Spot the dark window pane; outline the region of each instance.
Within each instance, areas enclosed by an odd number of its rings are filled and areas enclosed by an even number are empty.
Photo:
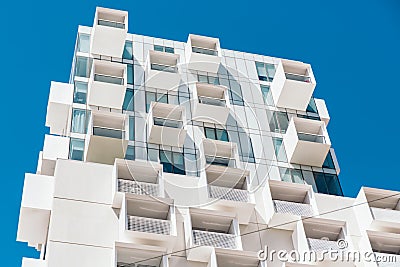
[[[133,84],[134,79],[133,74],[134,76],[133,69],[133,65],[131,64],[127,64],[127,83],[129,84]]]
[[[130,160],[134,160],[135,158],[135,147],[133,146],[128,146],[126,152],[125,159]]]
[[[328,152],[328,153],[322,167],[325,168],[333,169],[335,168],[333,160],[330,152]]]
[[[135,139],[135,118],[132,116],[130,116],[129,119],[129,140],[134,141]]]
[[[323,173],[315,172],[314,175],[314,177],[318,192],[321,193],[327,194],[329,193],[325,179],[324,175]]]
[[[125,59],[132,60],[133,58],[133,46],[132,42],[127,41],[126,43],[125,41],[125,45],[123,53],[123,59]]]
[[[129,111],[133,111],[134,109],[133,105],[134,103],[133,99],[134,93],[135,92],[131,89],[127,89],[126,91],[124,100],[122,109],[125,110]]]
[[[325,172],[325,180],[328,190],[329,194],[333,195],[342,196],[343,196],[342,190],[337,176],[333,174],[326,174]]]
[[[165,52],[170,53],[174,53],[174,48],[170,47],[165,47]]]
[[[227,142],[229,141],[228,136],[228,134],[226,130],[224,129],[216,129],[216,139],[221,141],[225,141]]]
[[[206,127],[204,129],[206,138],[212,139],[215,140],[216,138],[215,133],[215,129]]]
[[[159,51],[164,52],[164,47],[163,46],[155,45],[154,44],[154,49],[155,51]]]
[[[313,97],[311,98],[306,110],[307,112],[318,113],[314,98]]]
[[[280,130],[282,133],[286,133],[286,131],[288,127],[288,123],[289,123],[287,114],[283,112],[276,112],[277,120],[279,122],[279,126]]]

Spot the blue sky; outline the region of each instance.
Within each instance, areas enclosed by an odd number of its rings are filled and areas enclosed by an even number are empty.
[[[1,198],[3,204],[3,215],[1,231],[2,261],[4,266],[15,267],[20,266],[21,256],[36,256],[35,250],[15,241],[24,172],[35,172],[38,153],[42,149],[44,135],[47,131],[44,124],[50,80],[68,82],[76,33],[78,25],[92,25],[95,5],[129,10],[129,32],[170,39],[185,41],[189,33],[219,37],[223,48],[299,60],[312,64],[317,81],[315,96],[326,99],[331,118],[328,130],[341,166],[340,180],[346,196],[355,196],[362,185],[400,190],[400,176],[396,173],[400,143],[396,140],[399,134],[398,111],[400,92],[399,80],[400,44],[400,4],[397,0],[335,1],[214,1],[209,0],[198,2],[178,1],[172,2],[155,0],[149,1],[84,1],[71,0],[67,1],[8,1],[2,4],[3,32],[1,45],[2,57],[2,100],[3,128],[1,132],[4,150],[1,156],[3,183]]]

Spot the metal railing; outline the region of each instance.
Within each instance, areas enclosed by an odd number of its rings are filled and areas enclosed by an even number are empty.
[[[208,185],[209,195],[210,198],[228,200],[242,202],[249,202],[249,192],[246,190],[231,188]]]
[[[170,221],[158,219],[135,216],[128,215],[127,218],[127,230],[141,232],[153,233],[158,234],[169,235],[171,231],[171,225]]]
[[[210,246],[219,248],[236,249],[237,249],[237,247],[236,236],[232,234],[229,234],[213,232],[198,230],[192,230],[193,234],[193,241],[195,245],[200,246]]]
[[[152,70],[163,71],[172,73],[176,73],[177,71],[177,67],[175,66],[161,64],[155,63],[151,63],[151,68]]]
[[[301,216],[305,216],[310,217],[308,216],[313,216],[314,213],[311,205],[309,204],[300,203],[292,202],[277,200],[273,200],[274,204],[275,210],[278,213],[287,213],[296,215]]]
[[[166,118],[157,117],[153,117],[154,125],[167,127],[176,128],[182,128],[182,122],[181,120],[177,120]]]
[[[297,134],[299,140],[304,141],[319,143],[324,144],[326,143],[325,136],[321,135],[307,133],[299,132]]]
[[[121,29],[125,29],[125,24],[120,22],[113,21],[102,19],[98,19],[98,25],[110,27]]]
[[[214,98],[210,97],[202,96],[198,96],[199,102],[200,103],[210,105],[226,107],[226,103],[225,99]]]
[[[311,83],[311,78],[309,76],[298,74],[290,73],[286,73],[285,71],[285,75],[287,79],[298,81],[302,82]]]
[[[398,210],[387,209],[371,207],[370,209],[373,217],[376,221],[377,220],[400,223],[400,211]]]
[[[236,166],[236,162],[235,159],[224,157],[214,156],[210,155],[206,155],[206,163],[209,164],[221,166],[232,167],[234,168]]]
[[[338,251],[343,250],[347,250],[345,249],[340,249],[337,243],[339,242],[335,241],[325,240],[321,239],[307,238],[310,250],[317,252],[324,251],[333,250]]]
[[[140,195],[144,195],[159,196],[159,188],[158,184],[149,183],[143,182],[131,181],[133,180],[118,179],[118,190],[119,192],[130,193]]]
[[[114,84],[119,85],[123,85],[124,83],[124,79],[120,77],[113,76],[101,74],[94,74],[94,81],[96,81],[101,82]]]
[[[124,130],[111,128],[98,126],[93,126],[93,135],[107,137],[119,139],[124,139],[125,134]]]
[[[192,46],[192,52],[202,54],[216,56],[218,55],[218,51],[214,49],[203,48],[201,47]]]

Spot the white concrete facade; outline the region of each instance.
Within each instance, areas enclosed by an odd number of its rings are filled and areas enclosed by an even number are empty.
[[[93,27],[79,26],[74,59],[69,83],[51,83],[46,121],[51,133],[45,136],[43,150],[39,154],[37,174],[26,174],[21,205],[17,239],[41,251],[39,259],[23,258],[22,267],[126,267],[130,266],[191,267],[293,267],[326,266],[363,267],[400,266],[400,192],[363,187],[356,198],[344,197],[338,178],[340,170],[327,128],[330,117],[325,101],[312,96],[316,83],[310,64],[301,62],[223,49],[218,38],[190,34],[186,43],[128,33],[128,12],[97,7]],[[361,252],[364,258],[338,256],[337,258],[285,260],[269,256],[264,260],[267,253],[279,250],[321,256],[324,250]],[[392,262],[374,262],[385,259]]]

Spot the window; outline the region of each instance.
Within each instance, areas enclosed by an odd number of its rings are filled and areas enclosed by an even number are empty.
[[[283,138],[273,137],[273,141],[275,153],[277,160],[278,161],[283,162],[287,162],[287,158],[285,150],[283,144]]]
[[[78,42],[77,51],[80,52],[89,53],[90,47],[90,35],[86,34],[79,34],[78,37]]]
[[[87,111],[83,109],[73,109],[72,112],[72,117],[71,132],[78,133],[86,134],[87,130],[87,126],[88,120]]]
[[[169,53],[174,53],[174,49],[173,47],[169,47],[157,45],[154,45],[154,50],[157,51]]]
[[[267,115],[269,122],[270,130],[271,132],[286,133],[286,131],[288,127],[289,122],[287,114],[284,112],[271,111],[267,110]]]
[[[135,139],[135,118],[133,116],[129,116],[129,140],[134,141]]]
[[[261,91],[263,96],[264,102],[264,103],[269,106],[274,106],[274,103],[271,91],[269,86],[261,85]]]
[[[308,112],[314,113],[318,113],[314,98],[313,97],[311,98],[306,110]]]
[[[322,173],[318,172],[314,172],[314,177],[318,192],[320,193],[333,195],[342,196],[343,196],[343,193],[337,176],[333,174]]]
[[[159,152],[160,163],[163,165],[163,171],[165,172],[179,174],[184,175],[186,174],[185,169],[183,153],[169,151],[161,150]]]
[[[206,138],[223,141],[229,142],[228,134],[226,130],[224,129],[220,129],[214,128],[204,127],[204,131]]]
[[[272,82],[273,79],[275,74],[275,67],[273,64],[258,62],[256,62],[256,67],[259,79],[259,80],[263,81]]]
[[[298,169],[292,169],[279,167],[281,178],[282,181],[295,183],[304,184],[304,179],[302,173],[302,171]]]
[[[131,64],[127,64],[127,83],[131,85],[134,83],[134,78],[133,65]]]
[[[165,103],[169,103],[168,100],[168,94],[161,92],[146,92],[146,112],[149,112],[150,106],[152,101],[153,102],[158,102]]]
[[[198,80],[199,82],[211,84],[216,85],[220,85],[219,78],[215,76],[200,75],[200,73],[198,76]]]
[[[88,78],[90,73],[89,66],[89,59],[85,57],[79,57],[79,55],[76,59],[75,66],[75,76]]]
[[[123,104],[122,109],[128,111],[133,111],[134,109],[134,91],[131,89],[127,89],[125,95]]]
[[[84,141],[83,139],[71,138],[70,143],[69,159],[83,161],[84,155]]]
[[[73,103],[84,104],[86,104],[87,94],[87,90],[88,88],[87,83],[81,82],[75,82],[74,90]]]
[[[134,160],[135,158],[135,147],[133,146],[128,146],[126,151],[125,158],[125,159],[130,160]]]
[[[239,83],[235,80],[229,79],[229,90],[228,90],[230,98],[230,102],[234,105],[237,105],[244,106],[244,104],[241,87]]]
[[[333,160],[331,153],[332,152],[328,152],[328,153],[322,167],[324,168],[335,169],[334,163]]]
[[[126,41],[125,44],[122,58],[125,59],[132,60],[133,58],[133,46],[132,42],[128,41]]]

